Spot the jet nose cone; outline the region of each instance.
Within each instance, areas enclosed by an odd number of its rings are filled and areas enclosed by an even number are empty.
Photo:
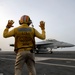
[[[66,43],[62,43],[62,46],[69,47],[74,47],[75,45],[74,44]]]
[[[73,47],[74,46],[75,46],[74,44],[69,44],[69,46]]]
[[[73,46],[75,46],[74,44]]]

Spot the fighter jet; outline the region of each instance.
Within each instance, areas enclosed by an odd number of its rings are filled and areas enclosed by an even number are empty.
[[[35,51],[36,53],[45,52],[53,53],[52,49],[62,48],[73,47],[75,46],[75,45],[68,43],[60,41],[53,39],[48,39],[43,41],[37,42],[35,43],[36,47]],[[14,44],[10,44],[10,46],[14,46]]]
[[[43,49],[48,51],[49,53],[53,53],[52,49],[62,48],[73,47],[75,46],[75,45],[68,43],[60,41],[53,39],[47,39],[47,40],[39,42],[36,43],[37,53],[39,53],[42,49],[43,51]]]

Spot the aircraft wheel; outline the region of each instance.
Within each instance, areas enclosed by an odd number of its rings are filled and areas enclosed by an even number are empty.
[[[37,55],[39,52],[37,49],[36,51]]]
[[[51,55],[53,53],[51,50]]]

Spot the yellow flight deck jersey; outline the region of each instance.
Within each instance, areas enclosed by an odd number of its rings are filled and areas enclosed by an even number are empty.
[[[9,28],[6,28],[3,33],[3,37],[6,38],[13,36],[15,39],[15,49],[25,48],[25,50],[30,50],[34,47],[34,43],[35,37],[39,37],[37,38],[44,40],[46,38],[45,33],[45,32],[46,31],[42,30],[42,34],[41,34],[34,28],[30,27],[26,24],[24,24],[20,25],[20,26],[13,29],[14,30],[9,31]]]

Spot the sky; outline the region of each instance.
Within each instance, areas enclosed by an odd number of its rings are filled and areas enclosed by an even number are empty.
[[[19,23],[18,22],[21,16],[24,15],[29,15],[33,23],[35,29],[37,29],[41,34],[41,29],[39,27],[39,23],[41,20],[45,21],[45,27],[46,35],[46,39],[55,39],[59,41],[67,42],[73,44],[75,44],[75,33],[74,35],[75,29],[75,0],[0,0],[0,48],[3,50],[8,50],[10,51],[14,49],[8,45],[15,42],[13,37],[9,38],[3,38],[3,32],[7,24],[8,20],[14,20],[15,24],[14,22],[14,27],[10,29],[10,30],[14,28],[15,27],[19,26]],[[40,40],[36,38],[36,41],[40,41]],[[70,48],[71,51],[72,49],[75,50],[75,48]]]

